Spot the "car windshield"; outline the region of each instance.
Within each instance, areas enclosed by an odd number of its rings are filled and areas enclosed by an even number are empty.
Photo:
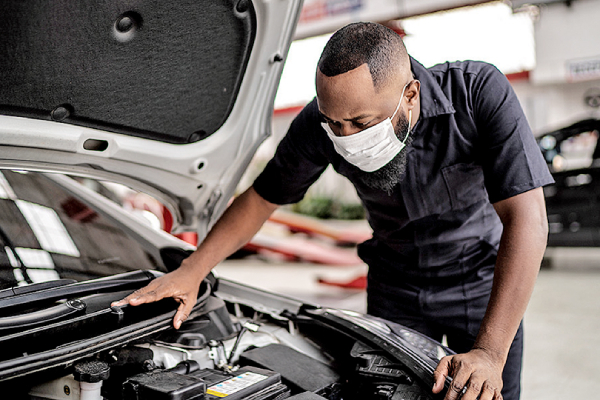
[[[34,283],[58,279],[74,279],[78,281],[96,278],[139,269],[161,269],[159,263],[135,241],[120,228],[64,189],[57,183],[41,173],[4,170],[0,170],[0,289]]]

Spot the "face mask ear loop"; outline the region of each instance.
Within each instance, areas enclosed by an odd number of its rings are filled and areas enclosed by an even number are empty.
[[[409,110],[409,118],[408,116],[409,122],[406,136],[402,142],[403,146],[404,145],[408,137],[411,132],[412,114],[412,110]]]
[[[392,116],[391,115],[390,120],[392,120],[395,116],[399,109],[403,98],[404,97],[404,93],[406,88],[410,83],[409,81],[404,87],[402,91],[401,97],[398,103],[397,107],[394,112]]]

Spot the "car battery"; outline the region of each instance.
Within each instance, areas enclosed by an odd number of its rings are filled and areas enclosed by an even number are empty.
[[[205,400],[223,399],[232,400],[244,399],[251,397],[252,399],[261,400],[273,399],[289,390],[281,384],[281,377],[279,373],[254,367],[244,367],[235,372],[233,375],[223,373],[219,371],[206,369],[197,371],[189,375],[200,379],[206,383],[206,391]]]
[[[128,400],[213,400],[217,399],[236,400],[270,400],[278,398],[282,395],[289,393],[289,389],[281,383],[281,376],[277,372],[251,367],[244,367],[232,374],[227,374],[216,370],[208,369],[199,370],[186,375],[167,370],[159,370],[137,375],[127,380],[123,385],[123,399]]]
[[[139,374],[132,377],[125,381],[123,385],[123,400],[205,400],[206,384],[200,379],[164,370],[157,370],[151,372]]]

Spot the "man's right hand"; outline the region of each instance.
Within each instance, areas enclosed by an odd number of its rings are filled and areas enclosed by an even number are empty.
[[[187,269],[183,265],[178,269],[153,280],[146,286],[134,292],[122,300],[112,303],[111,306],[122,306],[126,304],[133,306],[148,303],[155,302],[164,298],[172,298],[180,304],[173,320],[173,325],[175,329],[179,329],[181,325],[189,316],[196,302],[200,285],[203,277],[199,277],[194,272]]]
[[[196,302],[200,285],[213,267],[249,241],[278,206],[265,200],[250,187],[232,203],[221,218],[216,223],[207,236],[194,253],[184,260],[179,268],[154,280],[145,287],[134,292],[122,300],[111,304],[115,306],[121,306],[127,304],[134,306],[153,302],[170,297],[181,303],[173,320],[174,329],[178,329],[189,316]]]

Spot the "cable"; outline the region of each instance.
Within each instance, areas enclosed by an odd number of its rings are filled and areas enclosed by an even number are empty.
[[[206,289],[201,295],[197,297],[196,306],[201,305],[199,306],[203,306],[212,294],[212,286],[209,281],[205,279],[206,280],[203,280],[199,290],[202,288],[202,284],[205,284],[206,288]]]
[[[246,327],[242,327],[242,328],[238,334],[237,337],[236,341],[231,351],[228,359],[227,362],[231,365],[233,358],[238,347],[241,341],[241,339],[243,335],[247,330],[247,328]]]

